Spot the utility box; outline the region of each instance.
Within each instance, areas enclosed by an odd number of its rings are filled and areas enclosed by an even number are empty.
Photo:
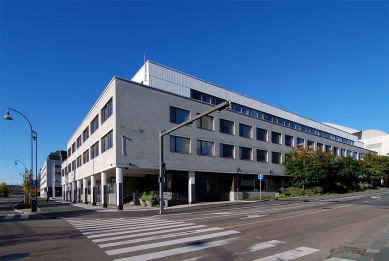
[[[31,203],[31,212],[37,212],[37,200],[32,200]]]

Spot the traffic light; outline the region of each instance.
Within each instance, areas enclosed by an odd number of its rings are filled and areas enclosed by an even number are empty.
[[[163,172],[166,170],[166,165],[163,161],[162,164],[162,168],[161,168]]]

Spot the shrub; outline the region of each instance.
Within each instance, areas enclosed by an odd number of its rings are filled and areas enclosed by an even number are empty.
[[[281,188],[281,192],[287,196],[292,196],[294,197],[299,196],[303,196],[303,189],[296,187],[290,187],[286,188]]]

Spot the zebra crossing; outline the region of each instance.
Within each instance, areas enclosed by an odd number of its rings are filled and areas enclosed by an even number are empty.
[[[205,251],[205,256],[198,256],[198,251],[225,246],[231,243],[231,251],[235,249],[234,258],[238,259],[239,255],[245,255],[244,260],[250,259],[250,254],[256,256],[250,260],[258,261],[294,260],[321,251],[318,249],[302,246],[257,259],[261,254],[256,254],[266,249],[276,249],[280,247],[284,250],[287,242],[273,240],[262,242],[258,236],[258,243],[250,245],[240,253],[233,243],[243,238],[239,231],[217,227],[212,227],[181,221],[177,221],[146,217],[147,218],[128,219],[124,218],[108,219],[68,219],[67,221],[89,239],[100,247],[108,256],[112,256],[113,260],[118,261],[128,261],[153,260],[173,257],[179,260],[194,260],[212,258],[216,256],[207,256],[210,252]],[[180,254],[185,254],[185,259],[180,259]],[[189,254],[194,256],[188,259]]]
[[[10,220],[25,219],[29,218],[29,215],[27,214],[15,215],[17,214],[8,214],[5,216],[0,216],[0,219],[5,220]]]

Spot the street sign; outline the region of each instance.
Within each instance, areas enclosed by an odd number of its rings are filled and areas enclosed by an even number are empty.
[[[262,174],[258,174],[258,179],[260,180],[264,179],[264,175]]]
[[[37,187],[38,183],[36,180],[32,180],[30,183],[31,186],[33,187]]]

